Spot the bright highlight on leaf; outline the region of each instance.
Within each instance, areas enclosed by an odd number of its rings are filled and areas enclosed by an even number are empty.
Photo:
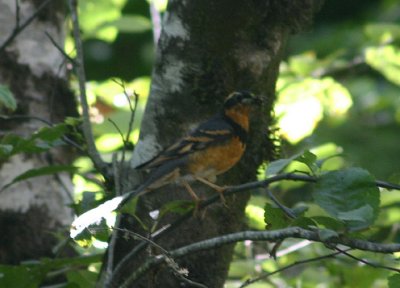
[[[311,135],[318,122],[322,120],[324,114],[337,117],[344,115],[352,105],[352,100],[349,91],[343,86],[329,77],[319,79],[307,78],[300,81],[291,77],[281,77],[278,82],[278,100],[275,106],[275,112],[279,120],[279,126],[284,137],[292,143],[296,143],[307,136]]]
[[[400,49],[392,45],[387,45],[382,47],[370,47],[366,49],[365,54],[365,59],[367,63],[373,68],[380,72],[387,79],[395,84],[400,86]]]

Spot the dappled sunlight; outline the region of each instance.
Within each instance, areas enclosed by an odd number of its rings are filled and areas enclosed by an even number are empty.
[[[291,77],[281,77],[278,83],[278,98],[275,107],[275,112],[278,118],[278,125],[283,136],[292,143],[296,143],[308,136],[312,134],[318,123],[323,119],[324,115],[328,115],[332,117],[343,117],[352,105],[352,100],[350,94],[346,88],[331,78],[327,77],[320,79],[307,78],[300,80],[295,79]]]

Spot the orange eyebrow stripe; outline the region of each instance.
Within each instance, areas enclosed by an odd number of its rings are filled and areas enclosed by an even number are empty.
[[[200,132],[211,135],[226,135],[231,133],[231,131],[229,130],[200,130]]]
[[[180,154],[182,154],[188,152],[192,149],[193,143],[191,143],[189,144],[184,146],[177,152]]]
[[[212,138],[206,137],[199,137],[190,136],[183,138],[187,141],[194,142],[209,142],[213,140]]]

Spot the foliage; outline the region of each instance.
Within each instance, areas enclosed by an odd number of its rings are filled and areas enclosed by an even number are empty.
[[[308,175],[316,178],[316,183],[285,181],[276,182],[268,187],[291,214],[287,213],[267,196],[266,190],[255,191],[246,209],[249,228],[256,230],[272,230],[296,226],[318,231],[321,239],[327,242],[332,238],[351,237],[379,242],[400,242],[400,235],[397,228],[400,217],[398,206],[400,199],[399,193],[376,187],[375,177],[398,180],[399,167],[398,141],[400,116],[399,88],[400,84],[400,26],[393,20],[399,20],[398,14],[393,16],[390,11],[399,11],[399,5],[394,1],[383,1],[375,6],[359,6],[367,16],[338,22],[333,18],[315,23],[315,30],[296,37],[289,44],[289,52],[282,64],[277,86],[277,100],[275,112],[283,139],[281,159],[268,164],[260,180],[290,172],[297,175]],[[89,81],[87,87],[96,143],[104,159],[111,160],[112,153],[120,153],[129,144],[133,147],[138,138],[140,123],[149,90],[153,48],[151,42],[151,21],[146,3],[136,4],[123,0],[103,1],[80,1],[82,28]],[[315,260],[269,277],[270,281],[259,281],[248,287],[315,287],[319,285],[332,287],[399,287],[399,274],[365,265],[356,265],[357,261],[342,254],[321,260],[316,257],[332,252],[331,247],[320,244],[290,239],[274,245],[249,241],[237,244],[226,287],[239,287],[246,279],[272,272],[297,261],[315,257]],[[76,243],[67,243],[83,256],[67,259],[38,259],[33,263],[23,263],[14,266],[0,265],[0,287],[37,287],[56,273],[64,276],[65,282],[59,287],[93,287],[99,272],[98,265],[101,261],[115,216],[111,214],[76,235]],[[76,188],[74,211],[79,215],[103,203],[108,199],[99,174],[94,171],[91,162],[81,158],[72,166],[58,166],[42,167],[23,172],[9,183],[2,183],[4,189],[17,182],[34,177],[62,172],[74,173]],[[43,153],[54,147],[66,145],[66,137],[80,125],[79,120],[68,119],[65,123],[43,128],[27,138],[10,134],[0,139],[0,159],[6,159],[20,153]],[[359,251],[351,251],[355,257],[397,268],[396,255],[380,255]],[[168,204],[154,216],[158,219],[170,213],[183,215],[193,208],[192,203],[178,201]],[[126,134],[131,113],[128,103],[133,100],[133,90],[140,95],[132,133],[128,143],[120,136]],[[7,87],[0,85],[0,109],[15,110],[18,104]],[[134,51],[131,55],[119,52],[122,44]],[[66,43],[66,51],[70,52],[73,48],[70,37]],[[119,63],[106,73],[103,68],[109,64]],[[130,203],[130,213],[134,214],[134,203]],[[135,67],[129,62],[127,58],[136,60]],[[269,253],[277,257],[276,261],[269,258]],[[147,231],[153,231],[155,227],[146,227]]]

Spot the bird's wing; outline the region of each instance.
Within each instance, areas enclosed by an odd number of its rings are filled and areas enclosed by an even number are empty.
[[[200,125],[191,133],[166,149],[149,161],[142,164],[137,167],[139,169],[151,169],[158,167],[171,160],[180,158],[196,151],[202,150],[210,146],[217,145],[233,137],[234,129],[222,116],[218,115],[205,122]]]

